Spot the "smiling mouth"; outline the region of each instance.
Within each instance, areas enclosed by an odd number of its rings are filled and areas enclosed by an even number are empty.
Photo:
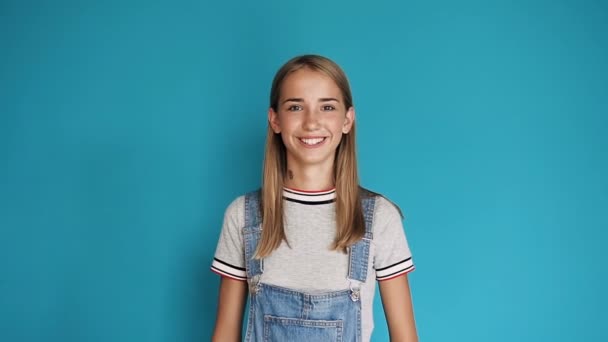
[[[327,138],[326,137],[322,137],[320,138],[299,138],[300,141],[306,145],[311,146],[315,146],[323,143]]]

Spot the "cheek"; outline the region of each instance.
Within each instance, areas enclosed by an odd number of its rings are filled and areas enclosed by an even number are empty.
[[[288,146],[289,146],[289,135],[284,131],[282,131],[281,134],[281,139],[285,147]]]
[[[335,121],[332,125],[332,130],[337,133],[338,132],[342,133],[342,129],[343,129],[346,122],[347,121],[343,118],[340,118],[336,120]]]
[[[283,130],[290,130],[292,129],[294,125],[294,118],[286,115],[282,115],[284,116],[281,116],[279,124],[280,126]]]

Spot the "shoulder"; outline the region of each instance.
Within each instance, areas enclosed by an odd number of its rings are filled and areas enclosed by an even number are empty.
[[[226,209],[226,214],[227,216],[231,216],[235,215],[244,211],[245,197],[245,195],[240,195],[232,200]]]
[[[245,210],[245,202],[246,194],[238,196],[231,201],[228,205],[225,210],[224,217],[225,221],[228,225],[234,229],[238,229],[243,227],[245,220],[244,216]]]
[[[255,201],[257,203],[254,207],[259,207],[260,199],[260,190],[259,189],[251,191],[242,194],[233,199],[227,207],[225,212],[225,216],[229,217],[240,218],[241,221],[244,221],[244,216],[247,204],[247,202]]]
[[[403,232],[403,216],[401,210],[396,203],[391,200],[383,194],[362,188],[362,199],[373,197],[375,201],[373,219],[372,229],[374,236],[374,240],[393,239],[398,238]]]
[[[374,198],[375,202],[375,217],[386,217],[403,219],[404,217],[402,212],[399,206],[393,201],[384,195],[380,193],[361,187],[361,198],[364,200],[370,198]]]

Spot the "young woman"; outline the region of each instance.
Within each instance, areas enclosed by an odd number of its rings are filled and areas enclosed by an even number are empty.
[[[403,229],[400,210],[383,196],[360,187],[355,149],[355,112],[348,80],[338,64],[322,56],[306,55],[293,58],[280,68],[272,82],[262,185],[260,190],[238,197],[226,210],[224,223],[212,267],[213,271],[222,275],[216,324],[213,341],[240,341],[243,313],[248,294],[251,299],[245,341],[369,341],[373,328],[373,296],[378,281],[391,339],[395,341],[418,341],[407,274],[415,268]]]

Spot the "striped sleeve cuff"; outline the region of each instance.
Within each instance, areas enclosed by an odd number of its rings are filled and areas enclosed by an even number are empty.
[[[219,275],[227,277],[232,279],[246,281],[247,279],[246,272],[245,268],[235,266],[220,260],[215,257],[211,266],[211,270]]]
[[[410,272],[414,270],[415,266],[414,267],[413,261],[411,257],[405,259],[391,265],[382,268],[376,269],[376,280],[381,281],[391,279]]]

